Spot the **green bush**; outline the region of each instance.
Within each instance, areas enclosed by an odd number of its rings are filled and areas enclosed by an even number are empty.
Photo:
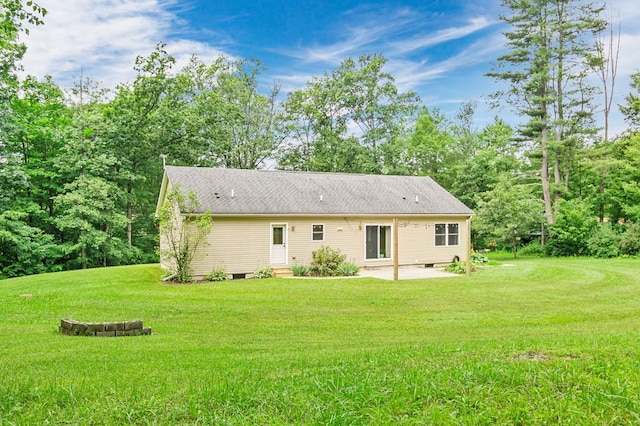
[[[631,223],[624,226],[625,230],[620,237],[619,245],[621,254],[626,255],[634,256],[640,254],[640,223]]]
[[[589,251],[587,244],[597,227],[597,222],[593,215],[589,204],[579,200],[559,200],[556,206],[556,220],[550,227],[552,237],[545,246],[545,253],[551,256],[580,256],[587,255]]]
[[[470,257],[471,261],[472,262],[476,264],[483,264],[488,263],[488,257],[480,253],[474,252],[476,253],[472,253]]]
[[[465,262],[452,262],[444,268],[446,270],[444,271],[460,274],[465,274],[466,272],[466,266]],[[471,270],[473,273],[476,269],[475,265],[472,261],[471,266]]]
[[[268,278],[272,278],[274,277],[274,273],[272,268],[270,267],[263,267],[265,268],[260,268],[256,270],[253,274],[253,278],[260,279]]]
[[[211,273],[205,275],[204,279],[207,281],[217,282],[220,281],[224,281],[228,279],[228,276],[226,271],[224,267],[220,267],[218,268],[214,268]]]
[[[296,264],[291,267],[292,272],[294,276],[306,276],[310,275],[311,272],[310,267],[304,265],[300,265]]]
[[[589,254],[598,258],[608,258],[617,257],[619,254],[619,238],[610,224],[606,223],[607,224],[600,224],[592,236],[587,242],[587,246],[589,250]]]
[[[312,260],[310,268],[312,274],[319,276],[335,276],[339,275],[339,266],[346,260],[346,255],[341,254],[340,249],[333,249],[323,245],[320,249],[312,252]]]
[[[545,252],[544,248],[538,240],[534,240],[520,249],[518,253],[523,256],[544,256]]]
[[[350,262],[347,262],[340,264],[338,268],[338,274],[342,276],[355,276],[359,271],[359,267],[355,264]]]
[[[194,277],[193,272],[193,268],[190,266],[183,265],[182,267],[178,268],[177,267],[177,272],[175,274],[175,281],[179,282],[180,283],[190,283],[192,282]],[[181,256],[182,259],[185,256]]]

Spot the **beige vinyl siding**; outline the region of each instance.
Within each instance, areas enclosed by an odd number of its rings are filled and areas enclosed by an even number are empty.
[[[365,230],[367,225],[392,225],[394,218],[366,217],[281,217],[214,218],[214,227],[208,239],[209,245],[201,247],[200,253],[193,262],[195,276],[202,276],[210,272],[215,267],[225,267],[229,274],[252,274],[256,269],[270,265],[270,236],[272,224],[287,224],[288,265],[300,264],[307,265],[311,264],[311,253],[324,245],[341,250],[346,256],[347,261],[353,262],[362,267],[373,267],[393,264],[393,258],[369,260],[365,259]],[[417,264],[447,264],[457,255],[462,261],[466,260],[467,234],[466,217],[398,217],[399,261],[400,265]],[[459,223],[459,244],[455,246],[435,246],[435,223]],[[324,241],[314,241],[312,237],[312,227],[315,223],[324,225]]]
[[[463,261],[467,259],[466,246],[467,248],[466,222],[466,218],[455,218],[443,216],[445,217],[413,218],[399,218],[399,264],[432,264],[441,265],[450,263],[456,255]],[[458,245],[454,246],[435,246],[435,223],[457,223],[459,231]]]
[[[229,274],[238,273],[252,273],[256,270],[270,265],[270,235],[271,229],[269,220],[250,218],[214,218],[214,223],[212,231],[207,240],[208,244],[199,250],[199,255],[194,258],[193,265],[195,275],[200,276],[210,273],[214,268],[224,267]]]

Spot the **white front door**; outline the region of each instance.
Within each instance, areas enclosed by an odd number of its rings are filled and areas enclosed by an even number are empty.
[[[272,224],[271,227],[271,265],[283,265],[287,264],[287,224]]]

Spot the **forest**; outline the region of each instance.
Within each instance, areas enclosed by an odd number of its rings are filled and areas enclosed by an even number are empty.
[[[376,174],[429,175],[476,212],[472,224],[474,249],[505,248],[514,252],[555,256],[636,257],[640,252],[640,71],[635,73],[623,104],[613,103],[620,40],[615,23],[605,18],[604,7],[573,0],[503,0],[506,50],[486,77],[499,83],[489,101],[517,114],[523,123],[515,128],[497,114],[492,124],[479,128],[475,123],[476,101],[465,102],[452,117],[422,103],[415,92],[401,92],[385,69],[386,57],[374,53],[344,59],[339,67],[310,79],[303,88],[283,94],[276,82],[266,91],[259,82],[266,68],[259,60],[220,58],[207,64],[194,55],[187,66],[179,70],[163,43],[134,62],[135,79],[108,90],[84,75],[70,88],[58,86],[50,76],[17,77],[25,47],[19,40],[29,25],[46,25],[46,11],[32,1],[0,0],[0,279],[52,271],[127,264],[157,262],[157,228],[154,215],[164,163],[205,167],[254,168]],[[609,116],[618,107],[628,127],[622,134],[610,135]]]

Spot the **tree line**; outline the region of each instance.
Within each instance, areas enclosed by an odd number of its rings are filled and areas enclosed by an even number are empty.
[[[47,12],[32,1],[0,0],[0,278],[58,270],[157,261],[154,213],[162,172],[161,154],[171,164],[211,167],[246,168],[276,167],[280,169],[355,173],[429,175],[475,211],[473,241],[476,249],[505,243],[515,251],[531,239],[544,242],[528,249],[555,255],[634,255],[640,251],[640,73],[634,74],[629,94],[620,108],[630,128],[621,135],[610,139],[608,125],[617,60],[613,24],[601,18],[605,9],[576,0],[504,0],[507,50],[488,75],[504,83],[505,91],[494,93],[492,100],[517,112],[524,124],[514,129],[497,115],[492,123],[479,129],[473,120],[477,104],[467,101],[453,117],[423,105],[415,92],[401,92],[385,69],[386,57],[374,53],[346,59],[336,68],[312,79],[302,88],[283,95],[277,84],[263,91],[259,83],[266,68],[257,60],[219,58],[207,64],[195,56],[180,70],[161,42],[150,55],[138,57],[133,65],[137,77],[109,91],[83,75],[72,88],[60,88],[51,77],[18,79],[17,72],[26,47],[18,41],[27,24],[42,24]]]

